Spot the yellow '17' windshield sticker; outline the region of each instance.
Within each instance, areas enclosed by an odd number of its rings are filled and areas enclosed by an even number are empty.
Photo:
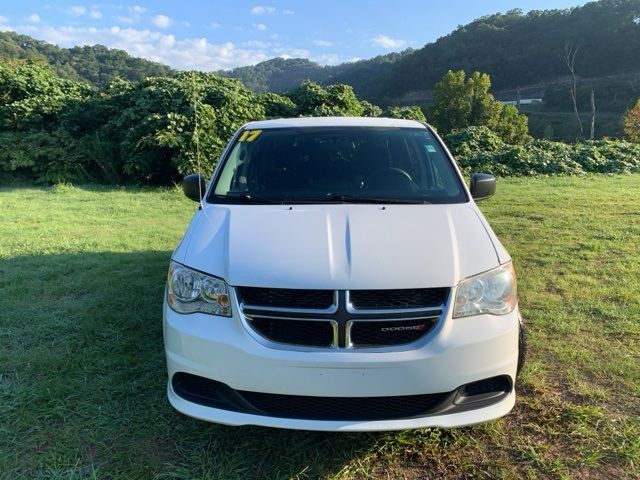
[[[245,130],[238,139],[239,142],[253,142],[262,132],[262,130]]]

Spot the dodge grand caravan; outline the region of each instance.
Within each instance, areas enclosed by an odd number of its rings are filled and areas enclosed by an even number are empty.
[[[182,184],[187,196],[201,203],[171,260],[164,306],[164,335],[168,374],[168,400],[178,411],[196,418],[231,425],[251,425],[314,430],[388,430],[435,426],[454,427],[487,421],[508,414],[515,402],[515,376],[522,362],[523,343],[516,294],[516,279],[510,258],[474,202],[493,195],[496,180],[487,174],[474,174],[468,189],[449,151],[431,128],[416,121],[375,118],[299,118],[252,122],[241,128],[229,142],[208,184],[200,174],[188,175]]]

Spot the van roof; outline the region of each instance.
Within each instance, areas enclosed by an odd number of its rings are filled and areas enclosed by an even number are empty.
[[[424,124],[414,120],[373,117],[303,117],[301,118],[287,118],[257,121],[251,122],[244,126],[248,129],[291,128],[316,127],[385,127],[408,128],[424,128]]]

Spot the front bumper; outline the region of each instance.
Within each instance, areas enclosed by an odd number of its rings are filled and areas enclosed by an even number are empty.
[[[514,406],[515,394],[513,390],[495,403],[452,413],[428,415],[416,418],[368,421],[356,420],[311,420],[257,415],[206,406],[186,400],[175,392],[171,383],[174,374],[181,372],[216,380],[235,390],[297,396],[338,397],[378,397],[451,392],[463,385],[487,378],[506,375],[515,380],[518,358],[518,310],[503,316],[482,315],[460,319],[444,318],[425,344],[390,350],[312,350],[287,346],[276,348],[264,345],[248,332],[236,308],[232,319],[202,314],[180,315],[164,304],[164,337],[169,378],[168,395],[170,403],[180,412],[199,419],[231,425],[252,425],[311,430],[369,431],[429,427],[455,427],[483,422],[505,415]]]

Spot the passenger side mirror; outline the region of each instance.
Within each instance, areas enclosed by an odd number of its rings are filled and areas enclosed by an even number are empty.
[[[201,193],[203,197],[206,190],[206,182],[205,178],[201,174],[193,173],[185,176],[182,182],[182,186],[185,196],[194,201],[199,202],[201,201]]]
[[[478,201],[486,199],[494,195],[496,188],[496,178],[492,175],[481,173],[475,173],[471,176],[470,187],[470,191],[474,200]]]

